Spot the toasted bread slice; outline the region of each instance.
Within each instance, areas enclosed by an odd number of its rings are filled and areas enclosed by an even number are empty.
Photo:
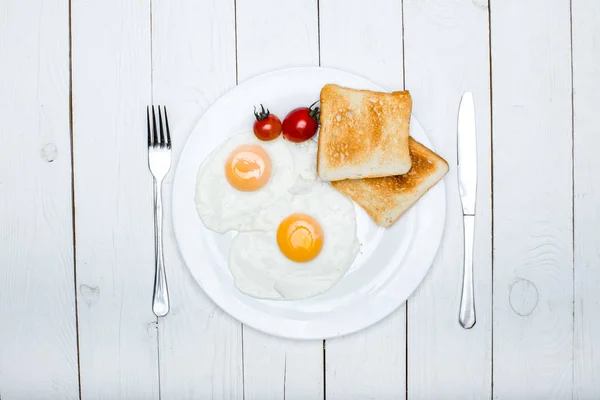
[[[434,152],[411,137],[409,143],[412,166],[409,172],[403,175],[386,177],[336,181],[330,183],[333,187],[353,200],[358,204],[372,217],[376,224],[385,227],[390,227],[414,204],[431,188],[437,184],[449,170],[447,162]]]
[[[369,177],[378,177],[404,174],[409,171],[411,164],[408,142],[412,101],[409,91],[400,91],[388,93],[346,88],[333,84],[327,84],[322,89],[320,94],[321,112],[318,142],[317,171],[321,179],[331,181]]]

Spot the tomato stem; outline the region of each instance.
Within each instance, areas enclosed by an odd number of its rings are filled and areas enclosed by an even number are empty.
[[[313,107],[321,100],[317,100],[309,106],[309,114],[312,119],[318,124],[320,124],[320,117],[321,111],[319,107]]]
[[[320,101],[318,100],[317,100],[308,107],[308,113],[313,120],[314,121],[318,124],[322,123],[321,122],[321,109],[318,107],[312,108]]]
[[[254,106],[254,114],[258,122],[259,121],[266,119],[269,116],[270,112],[268,108],[265,110],[264,106],[261,104],[260,103],[261,109],[261,111],[257,113],[256,106]]]

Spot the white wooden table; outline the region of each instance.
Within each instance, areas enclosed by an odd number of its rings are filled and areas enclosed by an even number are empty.
[[[469,0],[70,0],[0,0],[0,399],[401,399],[599,399],[600,395],[600,141],[600,1],[594,0]],[[251,76],[284,67],[318,65],[346,69],[391,89],[411,89],[414,111],[439,152],[452,166],[447,178],[448,214],[444,240],[430,273],[407,303],[382,322],[360,333],[328,341],[298,342],[272,338],[241,325],[211,303],[191,277],[179,255],[170,220],[170,195],[166,199],[166,262],[173,311],[158,321],[152,312],[153,247],[151,178],[147,168],[145,105],[168,104],[176,159],[193,124],[220,95]],[[457,321],[462,273],[461,214],[456,180],[456,122],[458,101],[463,90],[473,90],[476,98],[480,179],[476,232],[475,283],[478,322],[472,330],[463,330]]]

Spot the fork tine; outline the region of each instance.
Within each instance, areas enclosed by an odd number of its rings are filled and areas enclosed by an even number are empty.
[[[152,145],[152,129],[150,119],[150,106],[147,106],[147,122],[148,140],[148,146],[151,147]]]
[[[152,106],[153,126],[153,146],[157,146],[160,144],[158,134],[157,123],[154,106]]]
[[[167,112],[166,106],[163,106],[164,113],[165,117],[166,139],[166,142],[167,148],[171,148],[171,143],[170,130],[168,121]]]
[[[160,136],[160,146],[163,147],[165,146],[165,142],[166,142],[165,138],[165,134],[164,130],[162,112],[160,104],[158,107],[159,122]]]

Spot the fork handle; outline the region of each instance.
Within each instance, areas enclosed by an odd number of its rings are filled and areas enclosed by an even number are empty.
[[[156,316],[161,317],[165,316],[169,311],[170,307],[167,283],[164,263],[162,231],[163,214],[162,203],[162,180],[158,181],[154,178],[154,212],[155,254],[155,275],[153,299],[153,311]]]

